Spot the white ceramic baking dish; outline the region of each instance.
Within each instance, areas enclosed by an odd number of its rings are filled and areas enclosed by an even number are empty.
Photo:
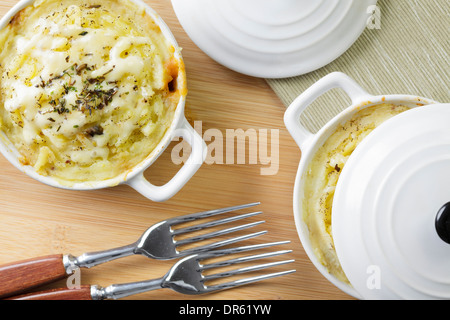
[[[286,127],[302,151],[302,155],[299,166],[295,182],[293,197],[293,205],[294,215],[297,231],[303,247],[308,256],[317,269],[332,283],[346,293],[356,298],[360,298],[360,296],[353,287],[339,280],[330,274],[322,264],[317,259],[312,249],[310,241],[308,228],[302,218],[302,197],[304,185],[303,178],[311,160],[316,152],[336,129],[341,124],[346,122],[358,111],[364,108],[384,103],[405,105],[411,108],[438,103],[433,100],[416,96],[406,95],[386,95],[374,96],[369,94],[363,89],[353,80],[343,73],[331,73],[317,82],[308,89],[293,102],[286,112],[284,119]],[[315,135],[308,130],[300,123],[300,118],[305,109],[318,98],[330,90],[337,88],[341,88],[350,98],[353,104],[331,120],[320,130]]]
[[[54,187],[73,190],[90,190],[99,189],[116,186],[122,184],[127,184],[147,198],[151,200],[160,202],[165,201],[172,197],[182,188],[199,169],[203,163],[206,155],[206,146],[203,140],[187,121],[184,113],[185,109],[186,96],[181,96],[174,117],[172,124],[159,144],[146,159],[131,170],[124,172],[118,176],[108,180],[95,182],[78,183],[72,186],[68,186],[64,185],[52,178],[38,174],[32,167],[21,164],[19,160],[20,156],[16,149],[3,132],[0,132],[0,152],[17,168],[31,177],[41,182]],[[150,183],[144,176],[145,170],[149,168],[164,151],[172,141],[177,138],[182,138],[191,145],[192,149],[190,156],[184,165],[170,181],[164,185],[160,186],[156,186]],[[140,6],[144,7],[147,14],[152,17],[170,43],[174,46],[176,58],[183,62],[181,51],[170,29],[158,14],[150,7],[141,0],[129,0]],[[21,0],[0,20],[0,29],[4,28],[19,11],[32,4],[35,0]],[[183,78],[182,81],[177,81],[178,86],[186,86],[184,63],[180,63],[179,76]]]

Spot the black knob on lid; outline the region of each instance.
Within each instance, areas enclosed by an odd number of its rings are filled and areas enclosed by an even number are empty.
[[[435,226],[436,226],[436,230],[440,238],[447,243],[450,244],[450,202],[449,202],[443,206],[439,211],[436,217]]]

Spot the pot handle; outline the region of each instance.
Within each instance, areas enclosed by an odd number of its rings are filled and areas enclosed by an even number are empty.
[[[334,72],[324,77],[314,84],[296,99],[288,108],[285,114],[284,119],[285,125],[292,136],[301,149],[303,149],[314,135],[300,123],[300,119],[301,115],[311,103],[330,90],[338,88],[343,89],[351,99],[353,104],[360,102],[362,97],[366,97],[370,95],[364,90],[352,79],[345,74],[338,72]]]
[[[185,118],[183,118],[180,127],[174,131],[174,137],[180,137],[190,144],[191,148],[191,153],[188,159],[184,165],[169,182],[162,186],[156,186],[150,183],[144,176],[144,172],[143,172],[126,182],[127,184],[147,198],[156,202],[162,202],[166,201],[175,195],[192,177],[196,173],[203,163],[206,157],[206,145],[201,136],[196,132]]]

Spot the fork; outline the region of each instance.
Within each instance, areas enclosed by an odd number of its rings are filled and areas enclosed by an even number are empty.
[[[140,254],[153,259],[166,260],[179,258],[210,250],[262,235],[265,231],[239,236],[233,238],[215,242],[180,251],[180,247],[199,243],[204,240],[211,239],[234,232],[254,227],[265,221],[260,221],[241,225],[175,241],[174,237],[191,233],[259,215],[261,211],[236,215],[174,230],[175,226],[185,223],[222,215],[222,214],[256,206],[261,203],[257,202],[243,205],[201,212],[173,218],[158,223],[150,227],[136,242],[126,246],[98,252],[85,253],[78,257],[60,254],[31,259],[0,266],[0,298],[15,295],[27,290],[62,279],[70,275],[79,268],[90,268],[106,262],[136,254]]]
[[[11,300],[95,300],[118,299],[153,290],[165,288],[169,288],[179,293],[189,295],[199,295],[223,290],[285,275],[295,272],[297,270],[289,270],[239,279],[223,283],[208,285],[206,283],[213,280],[227,278],[249,272],[260,270],[293,262],[295,260],[287,260],[261,264],[213,274],[204,275],[203,272],[211,269],[234,265],[240,263],[272,257],[292,252],[292,250],[284,250],[229,259],[230,260],[201,264],[205,260],[230,255],[247,251],[255,250],[289,243],[289,241],[271,243],[246,246],[242,247],[210,251],[189,256],[184,258],[179,261],[161,278],[145,281],[121,284],[117,284],[104,288],[96,285],[90,286],[83,286],[73,289],[66,288],[39,292],[8,298]]]

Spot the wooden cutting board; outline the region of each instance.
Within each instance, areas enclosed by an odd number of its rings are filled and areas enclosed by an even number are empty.
[[[261,163],[249,164],[247,159],[246,164],[205,164],[177,195],[165,203],[155,203],[145,198],[126,185],[97,191],[82,192],[62,190],[47,186],[30,178],[19,171],[0,155],[0,264],[56,253],[79,255],[85,252],[102,250],[133,243],[150,226],[162,220],[185,214],[254,202],[262,202],[258,209],[264,212],[261,218],[251,218],[249,222],[265,219],[265,223],[251,231],[267,230],[268,234],[241,244],[290,240],[291,244],[283,245],[276,249],[290,249],[294,251],[282,258],[295,259],[294,263],[279,268],[275,271],[296,268],[296,272],[286,276],[239,288],[203,296],[185,296],[167,289],[163,289],[134,296],[128,299],[206,300],[229,299],[293,300],[302,299],[352,299],[327,281],[315,268],[306,255],[299,241],[293,218],[292,197],[295,177],[301,153],[284,126],[283,119],[285,107],[264,80],[242,75],[229,70],[210,59],[191,41],[180,25],[169,0],[147,0],[146,2],[160,14],[172,30],[183,51],[187,72],[189,94],[187,101],[186,115],[191,122],[202,121],[202,133],[209,129],[218,129],[223,135],[225,144],[226,129],[256,129],[279,130],[279,169],[275,175],[261,175],[261,169],[268,166]],[[139,256],[133,256],[81,271],[81,283],[105,286],[112,284],[159,278],[173,265],[174,261],[158,261]],[[163,184],[180,168],[172,163],[170,155],[175,141],[145,174],[154,184]],[[0,16],[4,14],[18,1],[14,0],[0,0]],[[45,288],[65,287],[66,282],[62,280]]]

